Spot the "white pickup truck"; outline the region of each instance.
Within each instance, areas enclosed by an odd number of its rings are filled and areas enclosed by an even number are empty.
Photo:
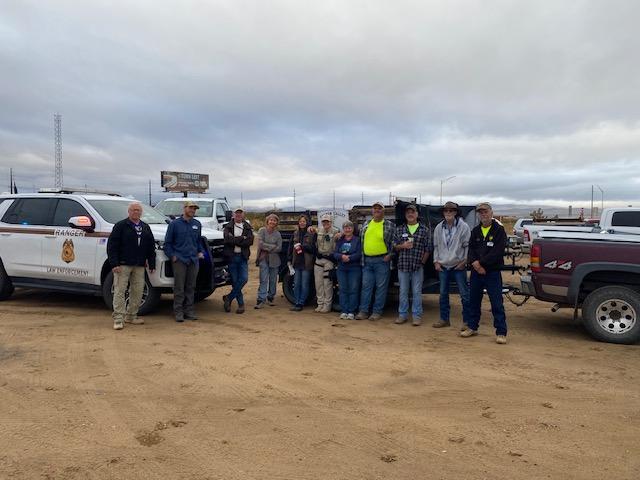
[[[536,223],[526,226],[524,232],[524,244],[529,247],[535,239],[540,238],[542,232],[592,233],[605,234],[631,234],[640,235],[640,208],[626,207],[620,208],[607,208],[603,210],[599,222],[591,224],[565,225],[559,225],[551,223]]]
[[[113,195],[77,193],[69,190],[57,192],[0,195],[0,301],[9,298],[15,287],[39,288],[58,291],[101,296],[111,309],[113,294],[113,275],[107,259],[106,244],[114,223],[127,217],[128,205],[132,200]],[[173,274],[171,263],[162,250],[168,219],[149,206],[143,210],[142,220],[149,224],[156,240],[156,270],[152,273],[147,272],[140,314],[149,313],[158,305],[161,293],[172,292]],[[202,241],[208,247],[202,260],[196,286],[196,299],[206,298],[218,287],[229,282],[223,254],[223,234],[216,230],[202,228]]]

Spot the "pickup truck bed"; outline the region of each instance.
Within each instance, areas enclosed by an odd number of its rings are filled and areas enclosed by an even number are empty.
[[[636,343],[640,338],[640,236],[630,235],[609,235],[600,233],[586,234],[557,232],[555,238],[549,231],[541,238],[534,241],[531,251],[531,273],[522,277],[522,292],[542,300],[582,310],[582,321],[591,335],[600,340],[615,343]]]

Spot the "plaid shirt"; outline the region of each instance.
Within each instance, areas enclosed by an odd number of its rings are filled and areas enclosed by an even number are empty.
[[[395,229],[394,244],[398,245],[406,242],[409,237],[413,237],[413,248],[400,250],[397,253],[397,267],[399,271],[410,272],[416,271],[423,266],[422,260],[424,253],[433,251],[431,232],[425,225],[420,223],[418,228],[412,236],[406,225],[401,225]]]

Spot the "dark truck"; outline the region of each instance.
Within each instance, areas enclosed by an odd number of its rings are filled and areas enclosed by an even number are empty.
[[[640,341],[640,323],[637,318],[640,313],[640,236],[631,234],[614,234],[567,232],[542,232],[540,238],[534,240],[531,249],[531,271],[521,276],[521,293],[556,304],[551,311],[564,307],[574,308],[574,318],[578,320],[578,308],[582,313],[581,320],[587,330],[595,339],[609,343],[630,344]]]
[[[293,286],[293,279],[289,273],[287,265],[287,254],[293,232],[297,225],[297,219],[299,215],[305,214],[312,218],[312,224],[317,226],[317,211],[300,211],[298,212],[276,212],[281,218],[285,218],[284,225],[281,220],[280,232],[283,238],[283,247],[281,255],[282,264],[279,278],[283,286],[283,292],[289,303],[294,303]],[[438,223],[443,220],[440,206],[418,204],[419,220],[429,227],[432,234]],[[438,294],[440,286],[438,272],[436,271],[432,261],[428,261],[424,269],[423,294]],[[354,223],[357,235],[366,220],[371,218],[371,206],[354,206],[349,213],[350,220]],[[409,202],[397,200],[394,206],[386,206],[385,211],[385,217],[396,224],[404,224],[405,214],[405,209]],[[460,206],[459,210],[463,219],[472,228],[480,222],[475,211],[475,206]],[[511,257],[511,265],[505,265],[504,270],[513,272],[519,268],[515,264],[517,257],[522,254],[517,247],[509,246],[505,254]],[[398,284],[397,271],[392,263],[392,272],[389,285],[389,295],[397,298],[398,290]],[[338,287],[334,272],[334,310],[339,311]],[[313,305],[315,301],[315,290],[312,280],[307,305]],[[454,281],[450,286],[450,293],[454,294],[458,293],[457,286]],[[505,293],[509,290],[507,286]]]

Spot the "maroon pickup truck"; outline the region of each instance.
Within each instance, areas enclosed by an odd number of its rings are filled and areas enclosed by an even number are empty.
[[[601,341],[625,344],[637,343],[640,339],[640,236],[615,234],[549,232],[533,242],[531,249],[531,271],[521,277],[521,291],[538,299],[556,303],[554,311],[561,307],[573,307],[576,317],[578,309],[582,309],[582,322],[592,336]]]

